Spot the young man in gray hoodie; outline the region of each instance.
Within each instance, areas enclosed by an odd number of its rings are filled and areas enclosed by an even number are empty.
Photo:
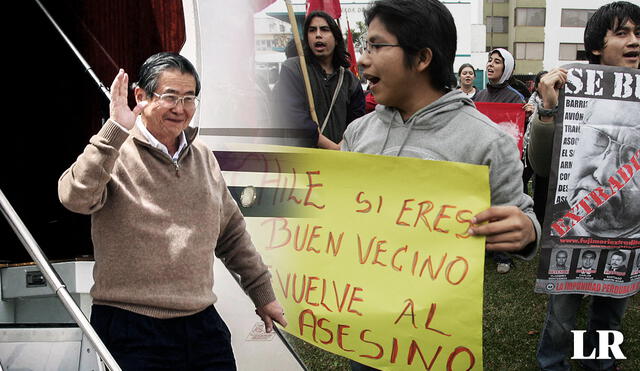
[[[393,156],[415,157],[433,160],[462,162],[489,166],[492,206],[474,217],[476,226],[470,229],[472,234],[487,235],[487,250],[514,252],[525,258],[533,258],[540,227],[533,212],[531,198],[523,192],[521,175],[522,167],[514,139],[476,109],[472,101],[453,87],[453,65],[456,47],[456,29],[450,12],[438,0],[382,0],[376,2],[366,13],[368,36],[365,53],[359,62],[364,68],[364,75],[370,81],[372,91],[379,104],[374,111],[353,122],[346,130],[342,144],[342,150]]]
[[[486,236],[486,250],[513,252],[524,259],[531,259],[535,254],[540,228],[533,211],[533,200],[522,191],[522,164],[514,139],[476,109],[472,101],[461,92],[454,89],[453,68],[456,46],[456,30],[453,17],[444,5],[437,0],[382,0],[374,3],[366,12],[366,21],[368,28],[366,51],[360,61],[378,104],[374,111],[351,123],[344,134],[341,149],[347,151],[487,165],[490,171],[491,207],[475,216],[470,234]],[[352,369],[368,369],[363,366],[354,362]]]

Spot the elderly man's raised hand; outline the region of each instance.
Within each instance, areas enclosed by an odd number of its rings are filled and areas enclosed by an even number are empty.
[[[141,113],[143,109],[149,102],[145,101],[138,103],[132,111],[128,105],[128,76],[123,69],[120,69],[111,86],[110,119],[128,129],[132,129],[135,123],[136,117]]]

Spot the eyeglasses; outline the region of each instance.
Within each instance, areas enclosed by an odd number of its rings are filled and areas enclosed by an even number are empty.
[[[162,106],[165,108],[171,108],[175,107],[178,103],[182,102],[185,109],[192,109],[198,106],[199,100],[196,96],[192,95],[179,96],[179,95],[168,93],[163,94],[159,94],[154,92],[153,94],[159,98]]]
[[[614,145],[618,147],[618,166],[630,162],[633,157],[638,153],[639,149],[615,140],[608,134],[603,131],[588,125],[584,125],[580,128],[588,128],[595,134],[593,135],[581,136],[579,145],[584,149],[586,155],[590,157],[601,156],[606,156],[611,152]]]
[[[368,54],[375,54],[378,50],[379,48],[384,47],[401,47],[403,46],[399,44],[381,43],[372,43],[368,41],[366,41],[364,49]]]

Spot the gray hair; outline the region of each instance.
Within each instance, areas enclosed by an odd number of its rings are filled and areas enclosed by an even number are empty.
[[[132,84],[132,88],[138,87],[144,90],[148,96],[152,95],[156,90],[158,85],[158,79],[162,72],[169,70],[177,70],[183,73],[192,75],[196,82],[196,86],[195,95],[198,95],[201,87],[199,76],[193,64],[186,58],[176,53],[166,52],[162,52],[150,56],[141,66],[138,74],[139,80]]]

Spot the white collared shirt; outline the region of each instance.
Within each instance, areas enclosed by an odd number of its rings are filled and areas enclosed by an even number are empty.
[[[175,162],[178,160],[179,156],[182,151],[187,145],[186,137],[183,130],[180,134],[179,138],[179,145],[177,150],[173,156],[170,155],[166,146],[157,140],[148,130],[142,121],[140,115],[136,119],[136,124],[139,129],[143,134],[148,141],[150,145],[160,150],[168,156]]]

